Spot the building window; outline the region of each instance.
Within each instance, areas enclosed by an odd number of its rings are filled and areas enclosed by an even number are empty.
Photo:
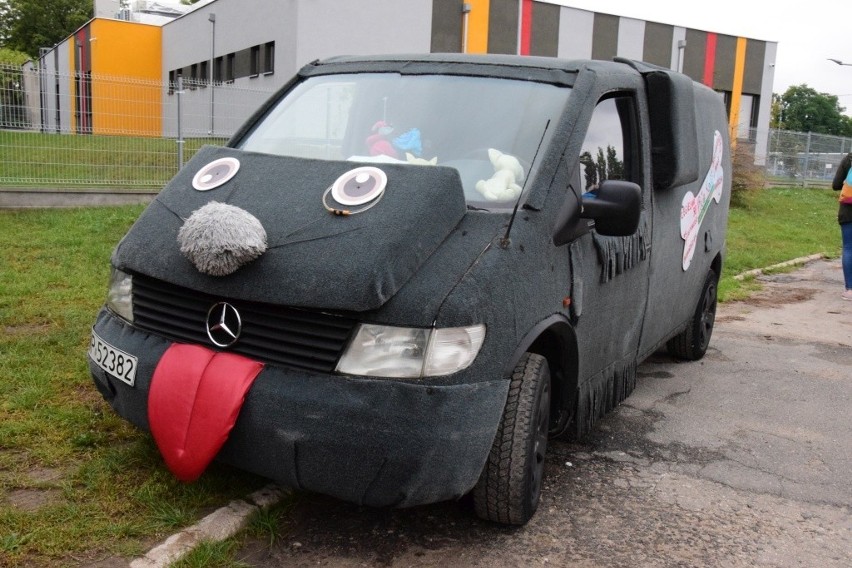
[[[177,87],[176,86],[177,75],[176,71],[172,70],[173,71],[169,71],[168,82],[168,94],[173,95]]]
[[[275,41],[264,44],[262,73],[266,74],[270,74],[274,73],[274,55]]]
[[[193,90],[197,87],[198,81],[198,64],[192,64],[190,68],[189,88]]]
[[[223,82],[224,62],[224,56],[220,56],[214,59],[214,73],[213,80],[215,83],[219,83]]]
[[[230,83],[235,81],[235,53],[229,53],[226,58],[225,77],[225,81]]]
[[[250,53],[250,76],[253,77],[257,76],[259,74],[260,66],[260,46],[258,45],[252,47]]]
[[[200,63],[199,76],[199,83],[202,87],[206,87],[207,83],[208,83],[210,78],[209,71],[209,61],[203,61]]]

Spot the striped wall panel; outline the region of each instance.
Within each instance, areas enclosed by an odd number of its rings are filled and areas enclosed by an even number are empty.
[[[433,0],[432,51],[466,51],[472,53],[489,53],[555,56],[569,59],[588,58],[610,60],[616,56],[645,61],[663,67],[680,70],[694,79],[718,91],[728,93],[727,101],[732,121],[736,116],[741,95],[747,94],[765,99],[771,98],[771,80],[768,92],[765,77],[768,67],[766,42],[682,27],[578,9],[564,5],[563,0]],[[464,6],[471,8],[465,13]]]
[[[643,53],[642,60],[646,61],[653,64],[665,67],[672,67],[672,55],[673,49],[676,49],[676,44],[673,44],[674,30],[674,26],[653,22],[647,22],[645,26],[643,42]]]
[[[519,8],[518,0],[491,0],[490,5],[488,53],[511,54],[518,53]]]

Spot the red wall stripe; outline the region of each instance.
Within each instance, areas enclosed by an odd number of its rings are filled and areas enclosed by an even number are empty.
[[[713,88],[713,80],[716,54],[717,40],[717,34],[712,32],[707,34],[705,53],[705,59],[703,80],[703,84],[709,87]]]
[[[531,39],[533,0],[522,0],[521,44],[520,49],[520,55],[530,55]]]

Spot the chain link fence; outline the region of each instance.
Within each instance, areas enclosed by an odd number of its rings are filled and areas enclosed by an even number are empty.
[[[84,74],[57,74],[36,68],[0,65],[0,187],[13,188],[41,187],[46,188],[100,187],[122,189],[162,187],[203,144],[223,144],[273,92],[269,90],[238,87],[234,84],[211,84],[206,81],[179,81],[174,83]],[[777,130],[752,129],[738,138],[738,146],[750,152],[756,165],[764,170],[767,185],[825,186],[829,184],[843,155],[852,150],[852,139],[839,137]]]
[[[768,186],[791,185],[806,187],[812,186],[821,187],[830,185],[842,157],[852,150],[852,139],[838,136],[796,132],[773,129],[761,131],[754,129],[749,132],[748,140],[765,140],[767,149],[764,155],[755,152],[755,163],[763,166]]]

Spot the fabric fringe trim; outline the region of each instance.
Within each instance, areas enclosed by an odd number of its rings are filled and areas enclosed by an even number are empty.
[[[578,438],[589,432],[597,421],[616,407],[632,393],[636,385],[636,376],[637,364],[634,360],[629,362],[617,362],[605,368],[578,388],[577,412],[575,418],[575,434]]]
[[[648,257],[647,222],[643,221],[633,235],[624,237],[611,237],[599,235],[596,231],[592,233],[600,264],[602,265],[601,278],[602,283],[608,282],[621,273],[632,268]]]

